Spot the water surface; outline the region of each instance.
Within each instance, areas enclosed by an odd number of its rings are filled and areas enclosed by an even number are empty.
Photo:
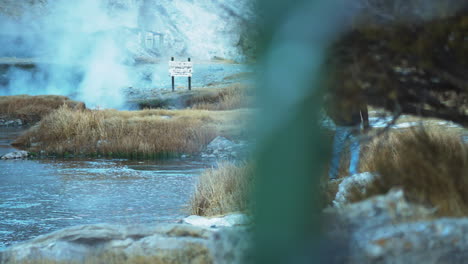
[[[57,159],[55,160],[16,160],[0,162],[0,248],[66,227],[82,224],[107,223],[118,224],[140,224],[177,221],[187,214],[184,210],[192,193],[197,176],[206,168],[212,165],[196,160],[186,159],[158,161],[131,161],[120,159]],[[0,128],[0,156],[15,149],[8,145],[22,130],[9,128]]]

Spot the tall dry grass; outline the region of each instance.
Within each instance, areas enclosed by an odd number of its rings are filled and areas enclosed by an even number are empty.
[[[440,216],[468,216],[468,145],[461,140],[461,134],[455,130],[441,128],[443,127],[426,129],[423,126],[411,129],[393,131],[381,137],[376,138],[365,147],[364,156],[361,162],[361,171],[375,172],[380,176],[368,187],[365,196],[360,192],[355,192],[350,198],[351,202],[359,201],[375,195],[384,194],[394,187],[403,188],[408,199],[436,207]]]
[[[65,105],[73,109],[86,109],[84,103],[70,100],[69,98],[64,96],[50,95],[33,96],[27,95],[19,95],[15,96],[0,96],[0,116],[8,118],[18,118],[27,123],[34,123],[38,121],[48,114],[64,105]]]
[[[254,179],[253,164],[236,165],[227,163],[221,163],[217,169],[209,169],[200,176],[195,192],[190,201],[190,213],[195,215],[208,216],[222,215],[233,212],[244,211],[248,211],[251,205],[251,195]]]
[[[148,158],[181,153],[193,153],[198,151],[215,137],[223,133],[236,118],[242,118],[235,112],[215,112],[196,110],[154,110],[132,111],[102,110],[76,110],[63,106],[47,116],[40,122],[18,138],[12,145],[34,152],[44,151],[48,154],[63,155],[73,154],[86,156],[99,154],[114,157],[141,157]]]
[[[212,110],[228,110],[251,107],[253,103],[252,89],[245,85],[241,84],[235,84],[228,87],[219,89],[210,89],[214,91],[210,93],[204,93],[199,96],[195,96],[189,100],[188,99],[187,105],[192,107],[193,109]]]

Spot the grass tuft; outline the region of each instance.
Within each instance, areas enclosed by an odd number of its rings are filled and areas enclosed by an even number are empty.
[[[245,212],[250,208],[251,193],[253,186],[253,165],[249,164],[244,164],[240,166],[228,163],[221,163],[217,169],[209,169],[200,176],[195,192],[190,201],[190,213],[203,216],[212,216],[225,214],[238,211]]]
[[[367,147],[361,163],[361,171],[378,172],[378,179],[368,186],[365,196],[360,192],[353,193],[350,198],[350,202],[360,201],[375,195],[384,194],[394,187],[401,187],[411,201],[422,203],[436,207],[440,216],[468,216],[468,146],[462,141],[460,133],[454,132],[453,130],[441,128],[428,130],[423,127],[419,127],[411,129],[391,132],[373,140]]]
[[[253,100],[251,93],[250,95],[252,89],[249,88],[245,85],[239,84],[235,84],[226,88],[216,89],[211,89],[214,91],[211,93],[205,93],[200,96],[196,96],[190,99],[186,104],[194,109],[211,110],[229,110],[242,108],[246,108],[252,105]]]

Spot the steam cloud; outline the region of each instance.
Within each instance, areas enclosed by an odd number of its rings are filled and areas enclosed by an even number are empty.
[[[142,88],[161,88],[166,81],[168,73],[166,61],[172,56],[190,57],[195,60],[208,60],[216,56],[241,61],[243,56],[238,44],[241,38],[240,19],[231,15],[215,1],[201,0],[51,0],[37,0],[35,4],[12,0],[4,0],[6,4],[0,7],[0,13],[11,15],[0,15],[0,57],[34,58],[34,67],[0,67],[0,95],[31,94],[57,94],[66,95],[85,102],[88,107],[123,108],[125,103],[122,89],[131,86]],[[164,50],[142,48],[139,39],[141,30],[160,32],[164,34]],[[161,65],[153,65],[150,73],[140,71],[133,65],[135,57],[143,57],[153,55],[164,55]],[[247,1],[230,0],[222,2],[242,15],[247,8]],[[7,12],[8,7],[14,11]]]
[[[4,40],[0,53],[5,57],[35,57],[39,62],[35,69],[26,69],[18,67],[9,68],[2,78],[8,82],[1,88],[2,95],[23,94],[57,94],[70,95],[79,100],[85,101],[89,106],[120,108],[124,103],[122,88],[130,86],[127,65],[131,59],[122,32],[122,28],[137,28],[137,10],[127,9],[125,13],[111,16],[109,7],[104,1],[86,0],[77,1],[61,0],[48,2],[43,9],[47,12],[39,15],[32,10],[25,13],[18,19],[2,17],[0,29]]]

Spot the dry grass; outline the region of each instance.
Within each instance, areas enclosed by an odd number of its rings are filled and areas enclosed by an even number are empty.
[[[234,111],[225,111],[215,112],[196,110],[154,110],[132,111],[102,110],[81,110],[77,111],[64,106],[48,115],[39,123],[18,138],[14,145],[33,152],[44,151],[48,154],[63,155],[71,154],[78,155],[89,155],[98,154],[116,157],[141,157],[148,158],[181,153],[193,153],[198,151],[216,136],[221,134],[227,130],[231,123],[236,123],[235,119],[243,117],[243,113]]]
[[[48,95],[37,96],[21,95],[15,96],[0,96],[0,115],[10,119],[16,118],[20,119],[27,123],[33,123],[37,122],[45,116],[64,105],[66,105],[73,109],[84,109],[85,105],[81,102],[73,101],[64,96]]]
[[[192,106],[193,109],[214,110],[229,110],[242,108],[246,108],[253,105],[253,100],[251,94],[252,89],[245,85],[239,84],[235,84],[225,88],[215,89],[211,88],[212,92],[210,93],[205,93],[200,96],[196,96],[190,99],[187,103],[187,105]]]
[[[349,202],[356,202],[377,195],[386,193],[393,187],[402,187],[409,199],[436,207],[440,216],[468,216],[468,146],[461,141],[461,134],[449,128],[427,129],[423,127],[417,127],[412,129],[393,131],[381,137],[376,138],[365,147],[363,158],[361,162],[361,170],[379,173],[378,179],[367,190],[365,196],[358,192],[352,195]]]
[[[190,203],[190,213],[195,215],[208,216],[220,215],[232,212],[243,211],[248,211],[250,204],[250,197],[253,186],[253,167],[251,164],[238,166],[232,164],[224,163],[217,168],[205,171],[200,177],[194,194]]]

